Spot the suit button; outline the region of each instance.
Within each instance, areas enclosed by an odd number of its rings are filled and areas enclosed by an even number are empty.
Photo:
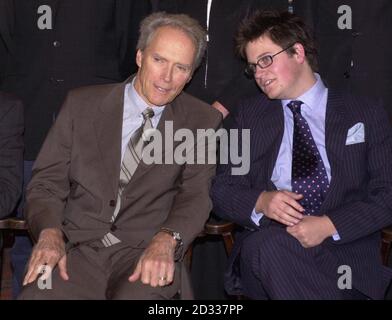
[[[113,224],[110,229],[110,231],[115,232],[117,229],[116,225]]]
[[[53,46],[57,48],[61,46],[61,42],[56,40],[56,41],[53,42]]]
[[[116,206],[116,201],[114,200],[110,200],[109,202],[109,206],[114,207]]]
[[[350,73],[346,71],[346,73],[345,71],[343,75],[345,76],[343,77],[347,79],[350,78]]]
[[[63,222],[62,220],[62,225],[64,226],[68,224],[68,221],[64,220]]]

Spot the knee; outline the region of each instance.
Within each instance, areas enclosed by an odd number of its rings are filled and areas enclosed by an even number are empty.
[[[17,300],[46,300],[50,298],[50,292],[48,292],[52,290],[46,289],[40,289],[36,282],[34,282],[30,284],[23,287],[20,293],[17,298]]]
[[[169,285],[162,287],[153,287],[149,285],[144,284],[139,280],[135,282],[129,282],[128,279],[121,281],[119,281],[115,284],[109,284],[106,294],[106,298],[109,300],[169,300],[174,298],[179,292],[181,282],[178,273],[175,273],[174,281]]]
[[[165,298],[162,295],[162,287],[152,287],[148,285],[144,285],[139,280],[138,283],[133,283],[125,281],[111,290],[108,290],[107,295],[108,300],[160,300]]]
[[[290,248],[290,242],[294,240],[283,228],[278,228],[272,227],[257,231],[252,234],[245,239],[242,245],[241,250],[241,258],[247,263],[255,262],[255,259],[257,259],[257,263],[269,261],[272,256],[286,255]]]

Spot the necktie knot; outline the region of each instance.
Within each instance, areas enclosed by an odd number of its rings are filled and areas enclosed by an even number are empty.
[[[301,115],[301,106],[303,103],[302,101],[296,100],[292,100],[294,101],[290,101],[287,105],[290,109],[295,117],[296,114],[297,115]]]
[[[146,108],[142,113],[143,119],[146,120],[152,118],[154,116],[154,112],[152,108]]]

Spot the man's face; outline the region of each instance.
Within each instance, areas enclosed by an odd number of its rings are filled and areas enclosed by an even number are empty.
[[[135,84],[135,88],[139,94],[149,105],[162,106],[167,104],[174,100],[181,92],[186,83],[190,81],[196,52],[195,46],[191,39],[183,32],[177,29],[170,27],[162,27],[157,29],[150,42],[146,48],[142,51],[138,50],[136,58],[136,62],[139,68],[136,78]]]
[[[304,58],[297,54],[291,56],[285,51],[273,57],[273,63],[264,70],[257,66],[255,75],[254,75],[256,82],[263,92],[271,99],[294,99],[302,94],[301,76],[303,72],[303,66]],[[256,40],[249,43],[246,47],[246,55],[249,63],[255,63],[262,57],[266,55],[273,55],[284,49],[276,44],[267,36],[263,35]]]

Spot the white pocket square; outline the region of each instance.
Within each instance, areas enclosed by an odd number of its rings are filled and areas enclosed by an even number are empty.
[[[363,123],[361,122],[360,122],[356,124],[348,130],[346,141],[346,145],[349,145],[361,143],[365,142],[365,128]]]

